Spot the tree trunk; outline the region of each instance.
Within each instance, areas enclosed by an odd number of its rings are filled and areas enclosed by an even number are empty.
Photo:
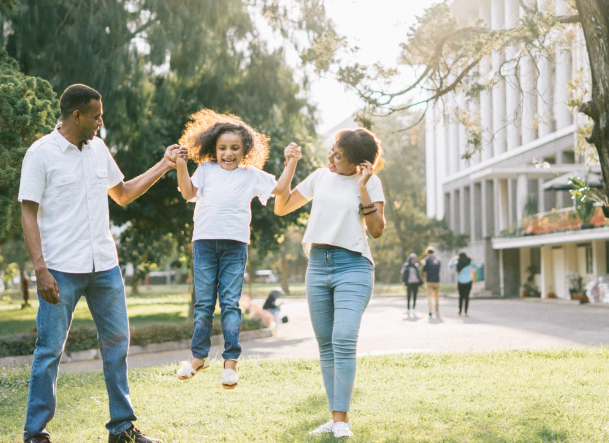
[[[605,0],[576,0],[577,8],[580,16],[590,62],[592,82],[591,100],[583,105],[581,111],[590,117],[594,123],[592,134],[586,140],[596,147],[601,168],[605,198],[605,205],[603,209],[605,216],[609,217],[609,173],[609,2]]]
[[[383,183],[388,197],[386,205],[389,209],[394,223],[400,246],[402,253],[402,261],[404,262],[407,260],[408,254],[406,242],[401,229],[401,222],[398,214],[393,202],[394,202],[389,182],[384,175],[383,179]]]
[[[133,278],[132,276],[131,287],[131,296],[138,295],[139,293],[138,284],[139,286],[139,280],[140,280],[136,273],[135,272]]]
[[[289,265],[286,252],[285,251],[282,255],[281,262],[281,282],[282,288],[285,294],[289,294]]]

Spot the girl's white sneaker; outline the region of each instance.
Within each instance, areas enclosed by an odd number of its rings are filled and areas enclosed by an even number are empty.
[[[350,428],[351,428],[350,423],[340,422],[335,422],[332,426],[332,431],[335,438],[348,438],[353,437],[353,434]]]

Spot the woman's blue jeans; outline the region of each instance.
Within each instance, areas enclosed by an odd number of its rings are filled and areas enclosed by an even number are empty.
[[[127,358],[129,343],[129,327],[124,287],[120,270],[118,266],[107,271],[75,274],[49,270],[57,283],[59,291],[59,304],[55,305],[45,302],[38,293],[39,303],[36,324],[38,336],[31,370],[24,436],[24,440],[40,435],[48,435],[46,426],[54,416],[57,402],[56,397],[58,367],[65,345],[75,308],[81,296],[84,295],[98,332],[98,338],[103,364],[103,370],[109,401],[110,421],[106,423],[106,427],[111,434],[118,434],[131,427],[131,422],[136,420],[130,398],[127,373]]]
[[[211,347],[211,337],[216,300],[218,296],[221,310],[221,323],[225,344],[225,349],[222,355],[223,359],[237,359],[241,354],[241,347],[239,343],[239,337],[242,317],[239,305],[244,278],[245,267],[247,260],[247,244],[232,240],[196,240],[193,244],[193,262],[196,297],[194,308],[194,329],[191,348],[194,357],[200,359],[207,358]]]
[[[311,249],[306,278],[306,291],[312,323],[319,348],[321,369],[329,405],[331,411],[349,412],[356,371],[356,347],[362,315],[370,299],[374,283],[374,270],[371,262],[360,254],[339,247],[314,245]]]

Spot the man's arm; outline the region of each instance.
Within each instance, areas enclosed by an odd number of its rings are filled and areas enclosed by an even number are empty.
[[[161,177],[168,171],[176,167],[176,160],[178,155],[187,158],[187,150],[176,144],[168,147],[162,160],[147,171],[141,175],[127,182],[122,182],[107,191],[108,193],[115,202],[121,206],[125,206],[136,199],[143,194]]]
[[[39,204],[32,201],[22,200],[22,223],[25,240],[33,263],[36,276],[38,291],[43,299],[48,302],[55,305],[59,303],[59,295],[57,283],[54,278],[48,270],[42,253],[40,233],[37,221],[37,216]]]

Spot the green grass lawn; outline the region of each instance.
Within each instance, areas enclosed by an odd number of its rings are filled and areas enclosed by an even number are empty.
[[[498,443],[609,442],[609,382],[606,375],[609,362],[609,349],[588,349],[539,352],[520,351],[485,353],[400,355],[360,358],[351,415],[357,442],[494,442]],[[329,419],[318,362],[314,360],[295,360],[287,361],[246,359],[240,363],[240,384],[234,391],[224,391],[219,384],[221,362],[214,361],[210,370],[200,373],[192,381],[180,382],[175,377],[176,365],[130,370],[131,396],[139,419],[136,424],[150,435],[164,439],[165,443],[213,441],[238,442],[331,442],[333,437],[311,438],[306,433]],[[48,428],[56,441],[71,443],[106,441],[104,423],[108,416],[107,399],[101,372],[61,374],[58,384],[58,411]],[[0,371],[0,442],[20,442],[25,412],[28,381],[28,374],[25,370],[5,369]]]

